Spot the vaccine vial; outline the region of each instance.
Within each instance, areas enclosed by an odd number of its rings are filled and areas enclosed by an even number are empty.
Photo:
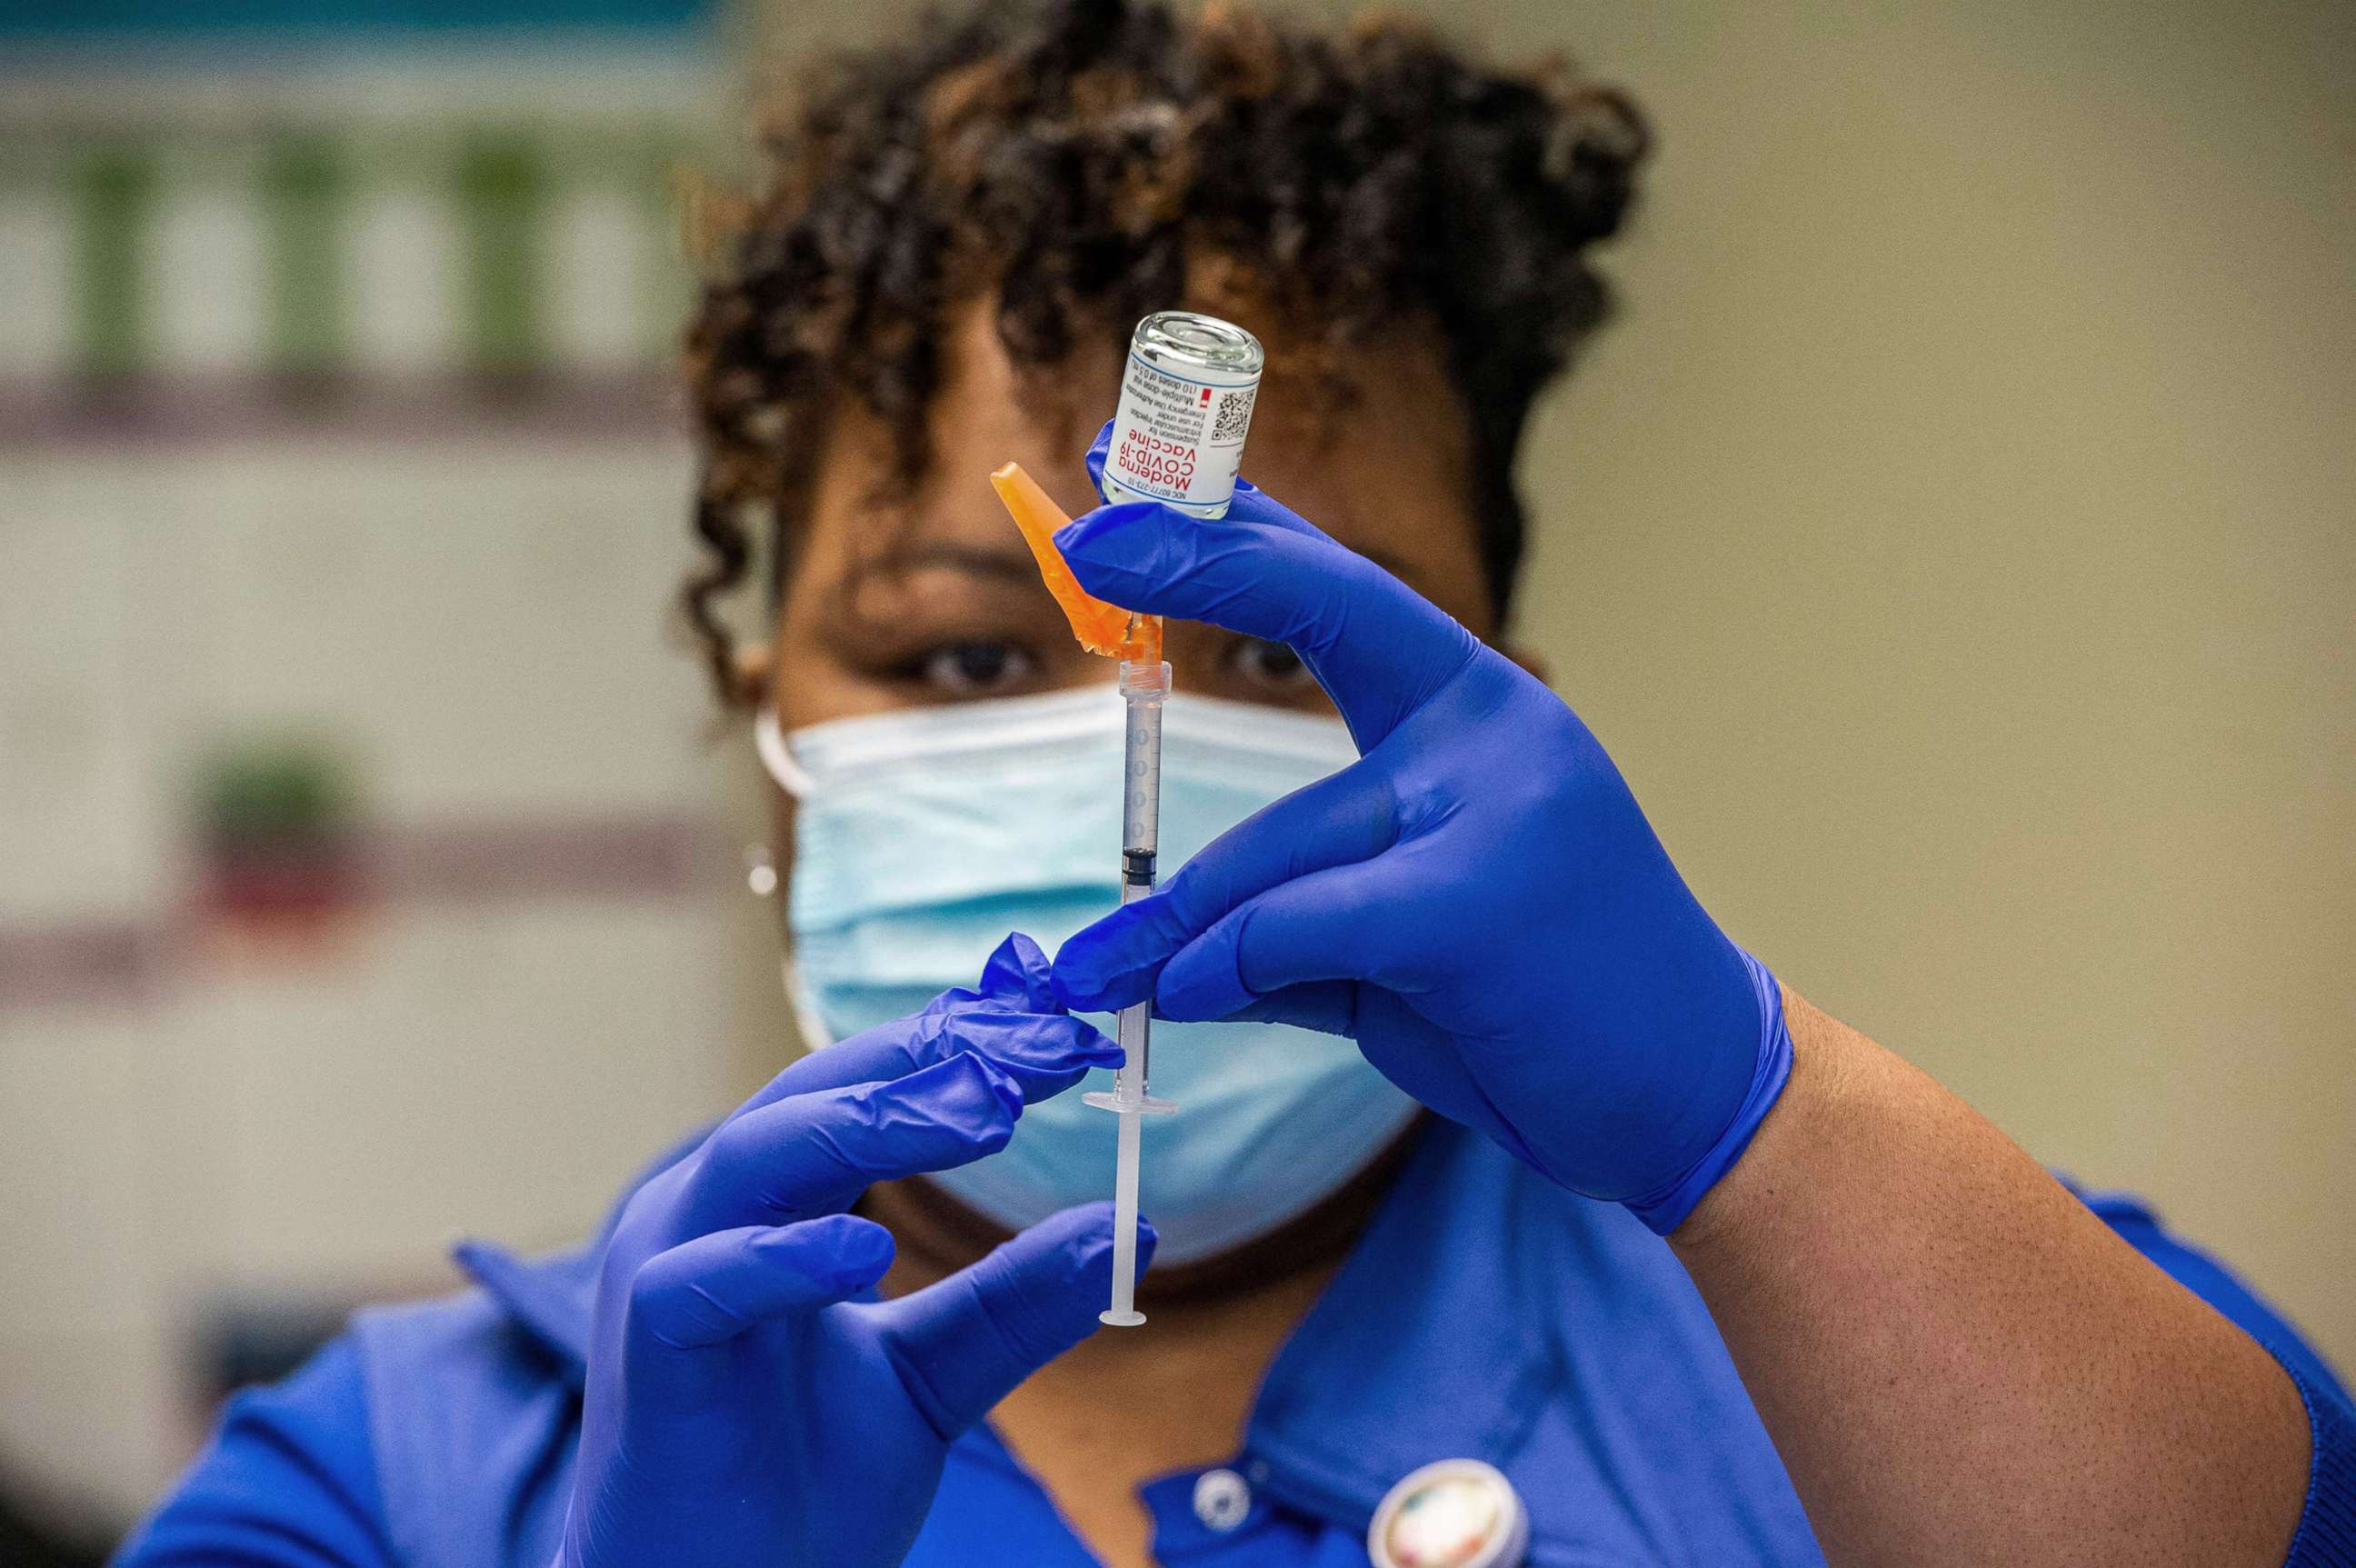
[[[1254,335],[1228,322],[1191,311],[1174,310],[1147,316],[1133,334],[1100,487],[1108,502],[1156,499],[1200,519],[1221,518],[1230,503],[1266,355]]]

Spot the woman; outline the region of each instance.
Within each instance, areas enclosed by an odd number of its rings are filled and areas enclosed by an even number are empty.
[[[249,1396],[124,1559],[131,1563],[532,1564],[1363,1563],[1385,1494],[1430,1461],[1472,1460],[1377,1523],[1373,1549],[1395,1563],[1494,1563],[1519,1509],[1530,1563],[2346,1563],[2356,1545],[2356,1420],[2333,1377],[2277,1316],[2126,1199],[2080,1200],[1937,1086],[1786,990],[1698,908],[1593,736],[1536,679],[1497,650],[1522,546],[1512,466],[1529,404],[1606,312],[1587,250],[1619,226],[1644,137],[1623,100],[1494,74],[1398,27],[1333,38],[1100,2],[995,14],[854,62],[772,142],[769,185],[728,231],[692,335],[705,471],[696,525],[713,559],[687,593],[726,699],[759,710],[776,775],[796,996],[819,1049],[654,1166],[582,1251],[534,1263],[468,1248],[477,1293],[368,1316],[287,1385]],[[1085,508],[1082,446],[1106,409],[1128,323],[1174,301],[1236,317],[1262,333],[1275,363],[1231,518],[1202,524],[1147,504],[1091,510],[1061,541],[1092,592],[1176,618],[1165,808],[1173,849],[1202,848],[1156,897],[1104,917],[1118,705],[1067,638],[981,477],[1013,457]],[[1150,997],[1166,1020],[1154,1087],[1182,1105],[1147,1146],[1147,1202],[1160,1247],[1141,1330],[1095,1333],[1108,1278],[1109,1125],[1065,1091],[1115,1052],[1083,1018]],[[766,555],[774,632],[755,653],[730,642],[719,602]]]

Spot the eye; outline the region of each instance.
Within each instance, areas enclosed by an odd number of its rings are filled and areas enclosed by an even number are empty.
[[[1259,639],[1246,639],[1234,645],[1227,657],[1228,667],[1246,682],[1270,693],[1290,693],[1307,689],[1315,683],[1308,669],[1294,650],[1283,643]]]
[[[954,697],[981,696],[1017,686],[1034,673],[1035,662],[1028,652],[1009,641],[974,640],[944,645],[925,655],[918,663],[917,675],[927,684]]]

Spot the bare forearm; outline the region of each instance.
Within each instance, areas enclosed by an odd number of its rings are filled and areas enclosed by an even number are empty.
[[[2297,1391],[2269,1354],[2111,1232],[2004,1135],[1925,1075],[1786,992],[1795,1062],[1789,1088],[1744,1156],[1671,1240],[1708,1302],[1833,1564],[2000,1563],[2281,1564],[2297,1522],[2307,1477],[2308,1424]]]

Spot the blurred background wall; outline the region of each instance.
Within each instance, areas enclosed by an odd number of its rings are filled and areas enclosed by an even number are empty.
[[[701,679],[666,638],[664,596],[680,565],[691,467],[670,371],[691,274],[677,242],[677,175],[709,159],[736,87],[723,19],[685,0],[121,4],[0,14],[0,1471],[47,1512],[125,1520],[184,1463],[222,1386],[273,1372],[359,1299],[449,1290],[448,1244],[466,1232],[549,1247],[589,1228],[628,1173],[747,1082],[730,1002],[734,840],[718,826]]]
[[[119,1],[0,13],[0,1474],[103,1525],[140,1508],[186,1455],[220,1386],[270,1370],[358,1299],[446,1288],[456,1234],[549,1246],[582,1230],[644,1156],[761,1079],[787,1049],[766,912],[742,896],[737,846],[757,830],[755,776],[739,738],[712,744],[696,673],[667,643],[662,602],[682,562],[688,461],[667,371],[684,287],[671,170],[728,158],[754,60],[875,35],[902,11],[842,0],[730,14],[665,0],[187,6]],[[2356,1363],[2356,12],[2336,0],[1577,6],[1501,0],[1449,18],[1506,55],[1565,48],[1648,105],[1662,138],[1638,226],[1612,254],[1624,313],[1533,434],[1539,539],[1518,629],[1612,747],[1705,899],[1798,989],[1940,1075],[2051,1164],[2144,1192]]]

